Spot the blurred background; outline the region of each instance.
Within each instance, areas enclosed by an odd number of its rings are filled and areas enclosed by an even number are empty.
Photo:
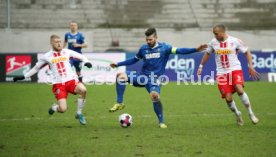
[[[253,52],[253,62],[255,67],[259,72],[264,73],[263,78],[268,79],[268,73],[273,73],[272,80],[276,80],[276,52],[276,0],[0,0],[0,54],[22,54],[26,53],[31,54],[43,53],[50,50],[49,37],[53,34],[60,35],[63,39],[65,33],[70,31],[69,26],[69,22],[73,20],[79,23],[79,31],[83,33],[88,44],[88,48],[81,50],[85,53],[93,54],[91,60],[96,53],[117,52],[123,52],[124,56],[113,55],[108,62],[113,62],[122,60],[133,56],[145,41],[144,32],[149,27],[156,27],[158,35],[159,41],[167,42],[177,47],[195,47],[203,43],[208,43],[213,37],[212,30],[212,26],[217,23],[224,23],[228,28],[228,33],[243,40]],[[194,62],[188,62],[185,58],[177,57],[171,57],[166,68],[168,70],[185,72],[185,76],[194,74],[202,56],[191,56]],[[12,73],[13,68],[6,66],[6,70],[2,68],[9,64],[7,56],[0,58],[1,67],[0,72],[7,76],[17,75],[21,73]],[[95,71],[105,69],[104,73],[111,69],[106,63],[93,70]],[[38,57],[34,56],[28,61],[21,61],[21,62],[34,64]],[[188,63],[183,66],[176,64],[180,59],[184,59]],[[210,62],[210,67],[205,74],[209,74],[209,71],[214,70],[214,62]],[[246,60],[242,57],[243,66],[247,69]],[[139,68],[139,66],[126,69],[131,70]],[[11,80],[11,78],[7,79],[1,77],[1,80]],[[15,70],[21,66],[14,65]],[[105,55],[98,58],[107,58]]]
[[[276,50],[276,0],[174,0],[0,0],[0,44],[1,42],[0,52],[44,52],[49,50],[49,36],[54,33],[62,36],[69,31],[69,22],[73,20],[77,21],[79,25],[79,29],[85,36],[89,46],[82,51],[87,52],[104,52],[109,49],[116,49],[120,51],[137,51],[140,45],[144,43],[144,32],[147,27],[156,27],[160,41],[168,42],[175,46],[190,47],[194,47],[201,43],[206,43],[213,37],[211,30],[212,26],[217,23],[223,23],[228,26],[229,34],[240,38],[253,50]]]

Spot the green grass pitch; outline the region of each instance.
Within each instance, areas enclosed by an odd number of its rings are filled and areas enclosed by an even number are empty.
[[[260,120],[259,124],[253,126],[248,117],[247,112],[236,94],[234,98],[238,107],[242,111],[245,124],[241,128],[236,125],[235,117],[226,106],[225,102],[221,99],[216,85],[208,86],[183,85],[177,86],[174,82],[162,87],[161,98],[163,100],[165,120],[169,128],[165,129],[158,128],[157,121],[149,96],[144,88],[135,88],[128,85],[125,95],[126,109],[113,113],[107,112],[115,101],[115,86],[101,85],[88,85],[87,101],[84,111],[87,121],[87,126],[81,126],[74,116],[76,109],[76,96],[69,94],[68,103],[68,109],[66,113],[49,116],[47,110],[55,100],[50,85],[27,83],[0,83],[0,157],[115,157],[212,157],[276,157],[276,83],[247,82],[245,90],[249,96],[254,112]],[[132,126],[126,129],[119,126],[118,116],[125,112],[131,114],[134,122]]]

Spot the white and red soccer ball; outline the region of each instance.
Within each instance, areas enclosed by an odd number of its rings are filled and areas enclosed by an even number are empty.
[[[132,125],[132,116],[130,114],[126,113],[122,114],[119,116],[119,122],[122,127],[126,128]]]

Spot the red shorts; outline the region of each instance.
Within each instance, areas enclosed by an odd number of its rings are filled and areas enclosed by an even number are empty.
[[[233,71],[230,73],[225,74],[221,75],[217,75],[216,78],[216,80],[218,84],[218,87],[220,91],[222,99],[223,98],[225,98],[225,95],[228,93],[235,93],[235,85],[239,84],[243,86],[244,86],[244,79],[242,70],[235,70],[237,71]]]
[[[70,93],[75,95],[76,93],[74,91],[76,87],[79,82],[80,81],[73,80],[69,80],[71,81],[68,81],[64,83],[62,83],[54,84],[52,88],[52,92],[54,93],[57,100],[65,98],[67,98],[69,92]]]

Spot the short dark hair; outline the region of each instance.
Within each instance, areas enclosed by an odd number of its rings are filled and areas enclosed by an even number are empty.
[[[148,28],[145,32],[145,34],[147,37],[153,35],[154,33],[154,36],[157,36],[157,33],[155,28]]]
[[[73,20],[69,22],[71,23],[69,24],[74,23],[79,24],[75,21]]]
[[[213,29],[218,28],[222,29],[224,32],[225,32],[227,28],[225,28],[227,27],[223,24],[220,23],[215,25],[214,24]]]

